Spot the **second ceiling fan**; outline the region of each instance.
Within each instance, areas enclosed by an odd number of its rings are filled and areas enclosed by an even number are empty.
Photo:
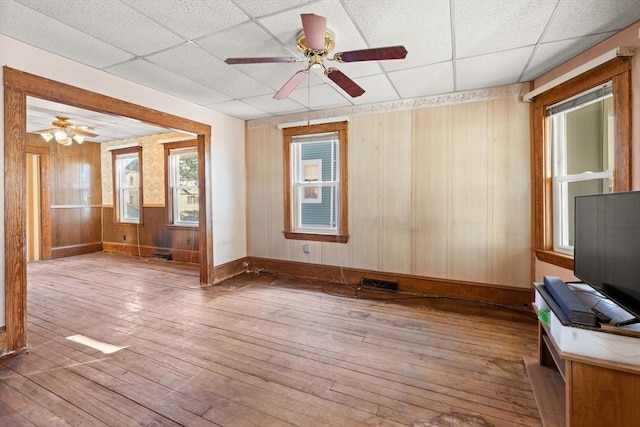
[[[287,63],[308,61],[308,66],[294,74],[272,98],[277,99],[285,99],[304,79],[312,67],[320,67],[324,69],[324,74],[348,94],[353,97],[358,97],[366,91],[337,68],[325,66],[324,60],[346,63],[351,62],[396,59],[404,59],[408,53],[403,45],[356,50],[336,53],[329,58],[329,53],[335,46],[334,34],[326,28],[326,18],[313,14],[301,14],[303,30],[298,34],[297,41],[298,49],[304,53],[305,59],[300,59],[293,57],[264,57],[228,58],[224,61],[228,64],[277,63]]]

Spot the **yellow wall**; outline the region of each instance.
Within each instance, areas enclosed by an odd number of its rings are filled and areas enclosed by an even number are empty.
[[[301,117],[283,117],[249,122],[247,128],[246,156],[247,202],[247,243],[249,256],[305,262],[526,288],[531,285],[529,104],[521,102],[521,95],[529,89],[524,84],[434,97],[411,102],[384,104],[364,114],[362,108],[321,113],[349,116],[349,243],[343,244],[286,240],[283,236],[283,179],[282,132],[277,129],[275,120],[285,123]],[[302,244],[310,244],[311,254],[302,253]]]

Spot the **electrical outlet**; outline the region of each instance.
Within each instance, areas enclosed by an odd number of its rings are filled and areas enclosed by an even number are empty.
[[[303,247],[303,252],[306,254],[310,254],[310,245],[308,244],[304,244]]]
[[[186,245],[189,246],[191,245],[191,239],[192,238],[188,237],[186,239]]]

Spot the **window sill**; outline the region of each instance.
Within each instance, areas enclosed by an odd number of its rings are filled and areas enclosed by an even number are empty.
[[[565,254],[557,252],[544,250],[540,250],[536,249],[535,252],[536,258],[540,261],[555,265],[569,270],[573,271],[574,267],[574,260],[572,256]]]
[[[283,232],[286,239],[314,241],[336,243],[348,243],[349,235],[325,234],[303,233],[286,231]]]
[[[180,230],[197,230],[199,229],[199,225],[194,225],[192,226],[188,225],[164,224],[165,228],[169,229]]]

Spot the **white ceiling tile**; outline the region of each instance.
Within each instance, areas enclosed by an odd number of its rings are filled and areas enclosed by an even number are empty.
[[[184,44],[174,48],[148,56],[147,59],[162,68],[166,69],[233,98],[239,98],[272,93],[272,89],[243,74],[236,72],[224,62],[212,56],[202,49],[189,44]]]
[[[558,3],[558,7],[542,39],[543,42],[560,40],[622,29],[635,22],[640,20],[640,0],[563,0]]]
[[[403,60],[396,60],[380,61],[380,65],[386,70],[396,70],[436,63],[452,59],[451,27],[450,20],[450,0],[398,0],[391,2],[383,0],[354,0],[344,4],[362,32],[370,47],[378,47],[396,45],[404,45],[408,52],[407,57]]]
[[[456,61],[456,90],[465,90],[485,88],[513,83],[518,79],[522,72],[533,49],[533,46],[513,50],[491,54],[462,59]]]
[[[270,114],[252,106],[242,101],[236,100],[211,105],[209,106],[215,110],[233,117],[241,118],[248,120],[268,117],[272,116]]]
[[[305,107],[304,111],[309,107],[313,110],[317,110],[347,106],[353,105],[345,97],[351,98],[347,95],[340,95],[344,92],[332,83],[331,85],[322,83],[324,84],[316,85],[307,88],[301,84],[298,88],[291,93],[289,97]]]
[[[118,0],[71,0],[61,1],[39,0],[17,0],[22,4],[81,31],[91,34],[96,38],[135,55],[143,55],[179,44],[183,41],[179,36],[145,16],[137,12]]]
[[[254,18],[299,6],[301,2],[300,0],[234,0],[238,5],[249,13]]]
[[[456,58],[462,58],[537,44],[542,33],[557,4],[557,0],[541,0],[533,1],[511,0],[460,0],[455,2],[454,15]]]
[[[272,95],[263,95],[263,96],[247,98],[243,99],[244,102],[258,109],[269,113],[273,115],[284,115],[300,111],[305,107],[291,98],[287,98],[279,100],[273,99]]]
[[[180,0],[165,1],[151,0],[121,0],[133,8],[163,25],[186,39],[192,40],[238,24],[246,21],[250,18],[230,0],[216,0],[216,2]]]
[[[611,32],[597,35],[541,44],[537,46],[527,67],[520,81],[530,81],[534,80],[542,75],[581,53],[585,50],[614,34]]]
[[[454,89],[453,69],[451,60],[439,64],[435,64],[412,69],[396,71],[388,73],[390,79],[402,98],[415,98],[437,94],[452,92]]]
[[[359,105],[377,103],[399,99],[398,95],[388,78],[384,75],[380,74],[380,75],[365,77],[354,79],[358,85],[365,90],[364,94],[351,100],[354,104]]]
[[[0,7],[1,32],[15,39],[87,65],[100,68],[131,59],[133,55],[55,20],[50,19],[42,14],[13,1],[2,0]]]
[[[228,96],[164,69],[144,59],[138,59],[108,68],[107,71],[124,78],[181,98],[202,105],[225,101],[230,99]]]

